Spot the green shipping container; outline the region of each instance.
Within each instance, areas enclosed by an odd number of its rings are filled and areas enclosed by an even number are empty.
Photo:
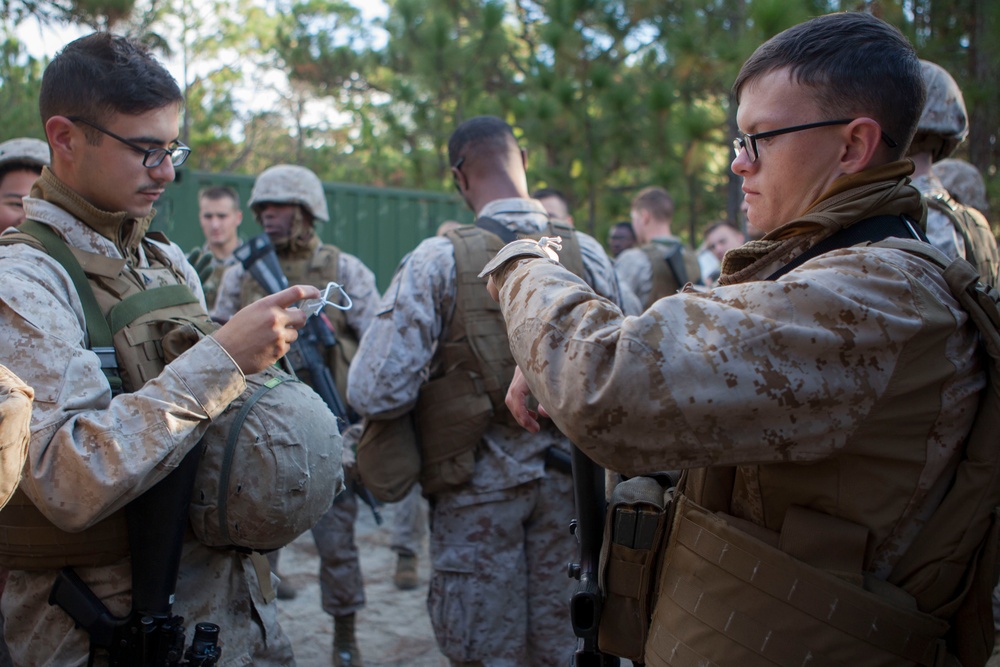
[[[433,235],[441,222],[449,219],[471,224],[474,216],[461,199],[455,195],[423,191],[361,186],[342,183],[324,183],[331,221],[320,225],[318,230],[323,240],[357,256],[375,272],[380,290],[385,291],[400,260],[425,238]],[[244,240],[262,232],[247,204],[255,179],[251,176],[195,171],[180,168],[174,181],[156,203],[157,214],[151,229],[163,232],[186,251],[202,246],[205,241],[198,219],[198,191],[207,186],[230,186],[239,193],[244,216],[238,232]]]

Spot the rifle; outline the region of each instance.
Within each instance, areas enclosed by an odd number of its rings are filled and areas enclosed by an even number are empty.
[[[576,518],[571,521],[570,527],[579,544],[579,562],[568,564],[568,575],[579,582],[570,600],[570,615],[574,633],[578,639],[578,644],[571,663],[573,667],[619,667],[620,658],[602,653],[598,647],[598,631],[604,597],[599,588],[599,568],[605,512],[605,484],[604,469],[594,463],[577,447],[573,445],[570,456],[551,446],[546,452],[546,465],[573,475],[575,510]]]
[[[218,645],[219,626],[212,623],[197,623],[190,648],[185,651],[184,618],[171,613],[188,515],[188,509],[201,453],[201,447],[195,447],[186,456],[177,469],[125,508],[132,565],[132,609],[126,617],[115,617],[72,568],[63,568],[57,576],[49,596],[49,603],[58,605],[67,612],[77,625],[89,633],[91,641],[88,665],[93,665],[99,652],[107,653],[109,667],[170,667],[182,665],[211,667],[220,659],[222,650]]]
[[[339,421],[346,426],[357,420],[357,416],[343,400],[328,367],[319,350],[333,348],[337,343],[335,332],[321,309],[316,315],[308,318],[306,324],[299,332],[299,337],[292,345],[286,357],[294,372],[308,372],[309,384],[323,400]],[[265,233],[252,238],[234,251],[234,255],[240,260],[244,268],[268,293],[273,294],[288,287],[288,282],[282,270],[273,246]],[[378,508],[377,502],[369,490],[358,480],[350,480],[351,489],[371,510],[377,525],[382,525],[383,519]]]

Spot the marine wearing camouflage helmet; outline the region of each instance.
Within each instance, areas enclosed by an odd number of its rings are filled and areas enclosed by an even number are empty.
[[[937,64],[922,60],[921,69],[927,96],[908,155],[915,165],[913,184],[924,195],[928,208],[926,231],[930,242],[951,258],[960,257],[968,260],[975,265],[986,282],[995,284],[1000,266],[1000,255],[995,238],[984,216],[974,208],[956,202],[933,171],[932,165],[951,155],[968,134],[968,116],[961,90],[949,73]]]
[[[322,183],[316,174],[307,168],[296,165],[277,165],[267,169],[260,174],[255,182],[249,202],[250,207],[257,214],[264,202],[296,204],[303,206],[313,218],[325,222],[329,221],[328,209]]]
[[[48,144],[35,138],[17,138],[0,143],[0,231],[17,225],[24,220],[23,198],[29,194],[31,186],[40,174],[44,166],[49,164],[50,157]]]
[[[910,153],[930,152],[934,162],[949,157],[968,135],[968,115],[961,90],[951,75],[943,67],[922,59],[921,67],[927,95],[925,104],[918,124],[917,131],[910,148]]]
[[[316,221],[330,221],[322,183],[316,174],[304,167],[295,165],[277,165],[264,170],[255,181],[249,204],[274,247],[282,270],[289,281],[324,287],[331,281],[341,284],[354,305],[345,311],[326,306],[323,316],[336,335],[337,345],[321,350],[342,398],[347,396],[347,374],[359,340],[373,318],[379,296],[373,272],[358,258],[321,241],[316,231]],[[320,585],[323,610],[334,618],[333,663],[335,667],[364,667],[354,631],[356,614],[366,603],[354,530],[357,513],[357,497],[349,489],[338,496],[329,510],[313,527],[312,533],[320,555]],[[223,278],[213,317],[223,322],[236,310],[263,297],[266,292],[240,263],[227,270]],[[277,568],[276,552],[271,563]]]
[[[48,166],[50,159],[49,147],[46,142],[32,138],[16,138],[0,143],[0,172],[12,164],[34,166],[40,171],[43,166]]]

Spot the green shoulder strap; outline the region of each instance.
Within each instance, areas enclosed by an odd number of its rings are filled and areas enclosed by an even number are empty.
[[[114,396],[121,392],[122,387],[113,340],[113,335],[139,317],[158,309],[198,302],[197,298],[186,284],[171,285],[142,292],[126,298],[113,306],[107,316],[103,314],[84,270],[66,242],[48,227],[33,220],[25,220],[17,229],[38,240],[50,256],[61,264],[71,277],[83,306],[90,349],[97,354],[101,362],[101,367],[107,377]]]
[[[47,226],[29,219],[21,223],[18,229],[38,240],[52,258],[59,262],[71,277],[83,306],[90,349],[98,355],[102,369],[108,380],[114,396],[122,391],[122,382],[118,369],[111,330],[100,308],[91,286],[82,267],[65,242]]]

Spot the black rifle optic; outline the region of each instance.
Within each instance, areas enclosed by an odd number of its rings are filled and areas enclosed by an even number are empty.
[[[212,623],[197,623],[190,648],[185,649],[185,630],[183,617],[171,614],[190,501],[202,448],[196,445],[173,472],[125,508],[132,565],[132,610],[126,617],[115,617],[72,568],[64,568],[58,574],[49,596],[49,603],[57,605],[67,612],[77,625],[89,633],[91,641],[89,665],[94,665],[98,657],[106,654],[109,667],[136,667],[215,666],[223,651],[218,645],[219,626]]]
[[[320,349],[330,350],[338,343],[335,333],[324,318],[321,311],[318,315],[310,317],[300,331],[298,339],[292,345],[286,357],[295,373],[308,373],[309,384],[343,425],[347,426],[357,420],[357,416],[346,404],[340,394]],[[274,294],[288,287],[288,282],[267,233],[252,238],[235,250],[234,254],[243,266],[268,294]],[[369,490],[357,480],[351,480],[351,489],[371,510],[377,524],[382,525],[383,521],[377,502]]]

